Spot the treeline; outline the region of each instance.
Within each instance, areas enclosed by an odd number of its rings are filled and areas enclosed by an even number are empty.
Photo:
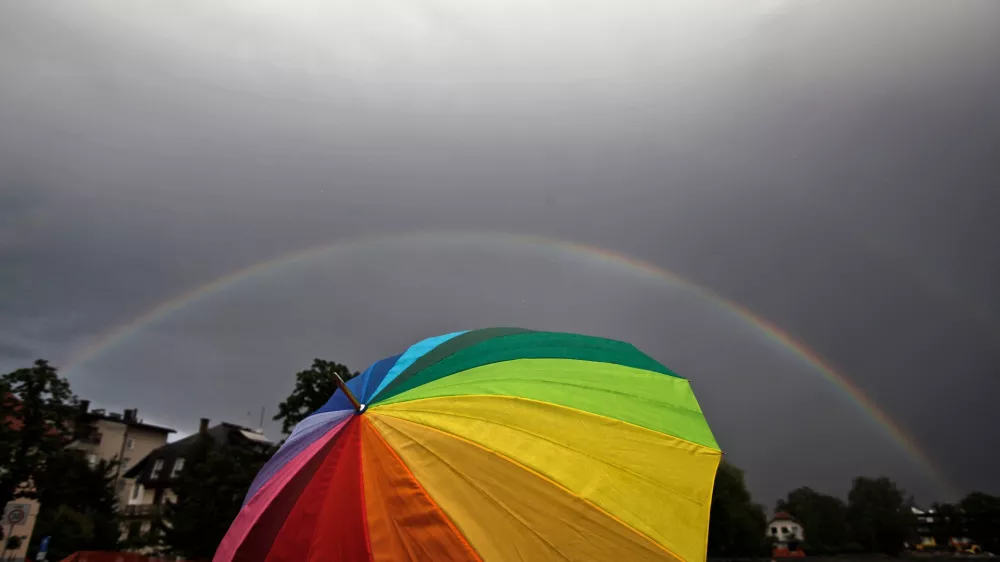
[[[241,507],[243,496],[269,454],[203,440],[172,487],[177,499],[163,506],[162,515],[145,535],[122,540],[123,520],[115,484],[116,460],[89,463],[80,452],[68,446],[80,432],[79,409],[68,383],[47,362],[43,361],[0,377],[0,507],[16,497],[36,497],[41,505],[32,538],[32,558],[42,537],[51,535],[49,559],[58,560],[78,550],[114,550],[133,549],[192,560],[209,559]],[[899,553],[905,542],[915,543],[928,532],[944,545],[952,537],[970,537],[988,551],[999,552],[1000,498],[978,493],[971,494],[954,506],[937,505],[933,529],[920,528],[904,491],[887,478],[856,478],[846,501],[805,488],[794,489],[774,507],[790,513],[802,523],[806,534],[805,550],[812,555],[851,552]],[[754,502],[739,468],[724,462],[718,470],[712,502],[708,547],[708,556],[722,558],[769,557],[772,544],[767,535],[767,516],[764,507]],[[316,359],[311,367],[296,374],[296,389],[280,405],[277,417],[286,433],[307,415],[322,406],[334,392],[333,372],[345,380],[357,375],[342,364]],[[4,538],[6,546],[17,547],[22,538],[16,535]]]
[[[892,479],[859,477],[854,479],[847,501],[804,487],[793,490],[776,502],[775,511],[791,514],[803,525],[806,539],[801,546],[807,554],[878,553],[897,555],[908,545],[915,546],[924,538],[933,538],[938,545],[948,545],[951,538],[968,538],[986,552],[1000,552],[1000,498],[979,492],[970,493],[957,504],[935,504],[930,507],[934,514],[914,515],[914,501]],[[710,557],[735,558],[769,556],[772,546],[768,531],[765,509],[752,501],[741,470],[724,462],[717,473],[712,503],[708,551]]]

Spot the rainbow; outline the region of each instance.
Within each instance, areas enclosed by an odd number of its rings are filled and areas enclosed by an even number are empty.
[[[932,480],[951,495],[957,495],[944,473],[908,432],[885,413],[856,385],[806,345],[747,308],[722,296],[710,289],[669,270],[638,259],[602,248],[554,238],[498,232],[468,231],[450,231],[383,235],[357,238],[331,244],[312,246],[279,256],[224,275],[153,307],[141,315],[116,326],[70,356],[64,363],[63,370],[68,372],[122,344],[142,329],[206,297],[247,279],[318,257],[359,251],[369,247],[390,244],[406,244],[498,245],[522,249],[526,247],[549,249],[575,257],[598,260],[608,265],[620,267],[668,283],[698,296],[722,311],[738,318],[809,365],[848,396],[852,403],[871,418],[887,437],[903,450]]]

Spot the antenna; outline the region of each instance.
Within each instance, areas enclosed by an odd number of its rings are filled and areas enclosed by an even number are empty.
[[[263,433],[263,427],[265,411],[265,407],[263,405],[261,408],[260,419],[260,421],[258,425],[258,433]]]

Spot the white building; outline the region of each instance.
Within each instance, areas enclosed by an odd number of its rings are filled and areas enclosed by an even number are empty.
[[[770,521],[768,525],[767,532],[768,536],[772,537],[777,543],[785,545],[792,542],[801,542],[805,540],[804,529],[802,526],[794,517],[787,513],[778,511]]]

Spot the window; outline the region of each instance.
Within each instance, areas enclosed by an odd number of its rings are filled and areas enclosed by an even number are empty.
[[[130,503],[140,503],[142,499],[144,491],[142,484],[135,482],[133,487],[131,496]]]
[[[777,528],[775,527],[771,527],[771,534],[773,535],[777,535]]]
[[[784,526],[782,526],[781,528],[781,532],[784,536],[784,534],[788,534],[788,527]]]
[[[171,474],[171,479],[178,478],[183,470],[185,462],[185,459],[182,457],[178,457],[174,462]]]
[[[150,473],[150,479],[154,480],[158,478],[161,471],[162,471],[164,464],[164,459],[157,459],[154,463],[152,469]]]
[[[134,438],[127,438],[126,441],[125,445],[126,449],[131,450],[133,450],[135,446],[135,442]]]
[[[92,468],[96,467],[96,466],[98,462],[98,458],[96,454],[89,454],[88,453],[87,458],[88,465]]]
[[[121,471],[123,472],[127,471],[128,468],[130,463],[130,457],[126,457],[122,459],[121,464]]]

